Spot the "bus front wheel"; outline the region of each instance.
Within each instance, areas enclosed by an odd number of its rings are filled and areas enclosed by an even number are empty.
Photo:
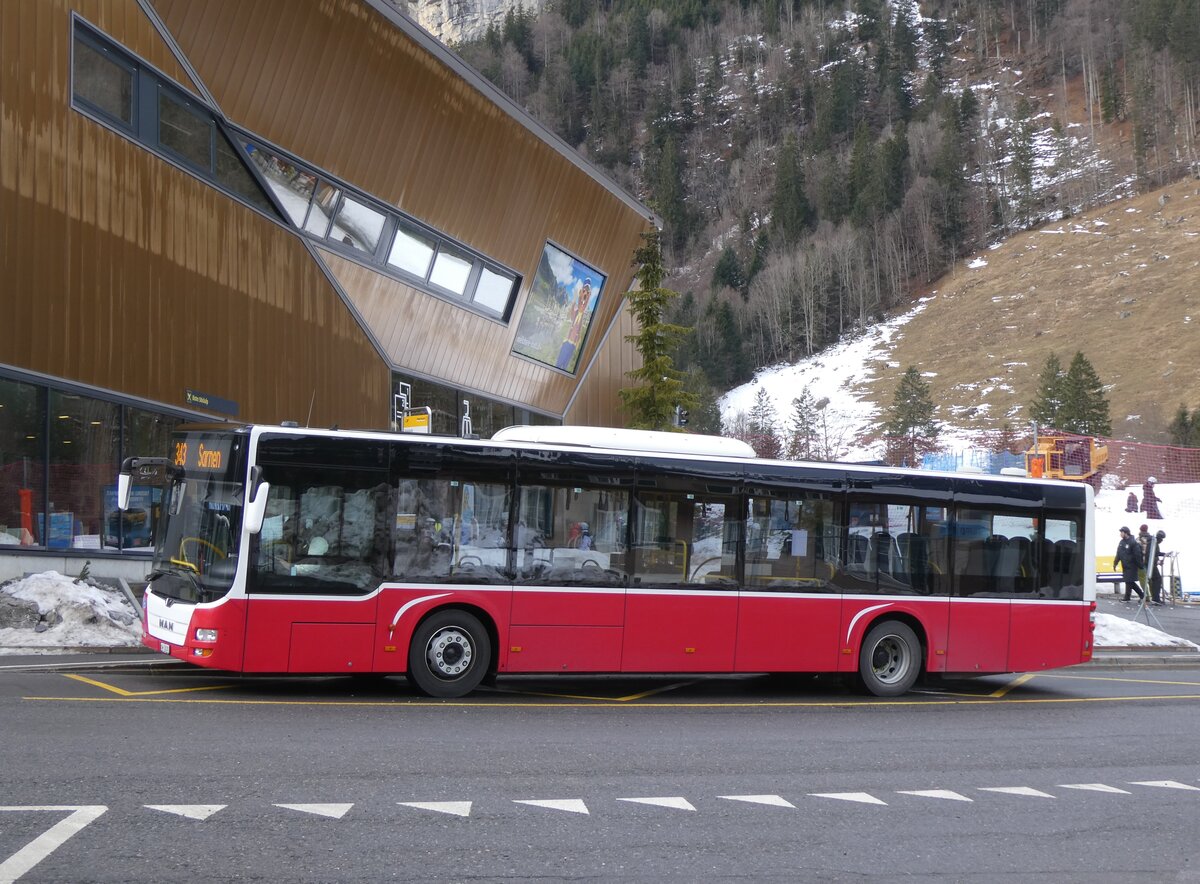
[[[491,658],[491,643],[487,631],[479,620],[473,615],[461,610],[446,610],[434,614],[424,621],[415,632],[410,645],[408,674],[410,679],[421,692],[431,697],[451,698],[464,696],[477,687],[487,673]]]
[[[859,656],[859,680],[864,689],[875,696],[890,697],[906,693],[913,685],[920,674],[921,664],[921,644],[916,634],[908,625],[896,620],[889,620],[878,624],[869,631],[861,646]]]

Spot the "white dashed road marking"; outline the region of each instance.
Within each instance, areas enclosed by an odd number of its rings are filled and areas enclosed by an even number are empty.
[[[1198,787],[1171,780],[1164,780],[1160,781],[1147,781],[1133,782],[1129,784],[1136,785],[1175,789],[1191,791],[1200,791]]]
[[[18,812],[22,811],[39,812],[70,811],[70,815],[55,824],[0,864],[0,884],[9,884],[16,881],[70,838],[105,813],[108,807],[99,805],[83,806],[0,806],[0,812]]]
[[[898,794],[912,795],[914,796],[970,802],[974,800],[957,792],[946,790],[934,789],[936,790],[924,790],[908,791],[898,790]]]
[[[688,800],[682,797],[646,797],[642,798],[622,798],[616,799],[620,801],[636,803],[690,811],[695,811],[696,809]]]
[[[584,814],[589,814],[589,810],[581,799],[534,800],[530,799],[528,800],[514,800],[514,803],[523,804],[555,810]]]
[[[332,803],[306,804],[291,804],[281,803],[274,806],[336,819],[340,819],[353,807],[353,803],[336,804]]]
[[[865,792],[848,792],[844,793],[807,793],[813,797],[817,797],[828,798],[861,803],[880,805],[887,806],[885,802]]]
[[[442,802],[397,802],[402,806],[409,807],[465,817],[470,816],[472,801],[444,801]]]
[[[1028,797],[1054,798],[1054,796],[1042,791],[1028,787],[980,787],[979,791],[984,791]]]
[[[778,795],[724,795],[719,797],[723,799],[737,801],[789,808],[795,808],[795,805]]]
[[[206,819],[227,806],[228,805],[142,805],[146,808],[201,821]]]
[[[1062,784],[1060,788],[1099,792],[1113,794],[1131,794],[1129,791],[1099,783],[1090,783],[1088,784]]]

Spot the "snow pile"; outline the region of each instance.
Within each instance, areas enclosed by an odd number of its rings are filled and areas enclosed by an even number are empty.
[[[1185,639],[1173,636],[1152,627],[1114,615],[1097,613],[1095,627],[1094,642],[1096,649],[1131,647],[1164,647],[1200,649],[1198,645]]]
[[[41,653],[57,649],[133,647],[140,645],[141,633],[140,612],[135,611],[121,592],[70,578],[51,570],[2,585],[0,593],[0,654]]]

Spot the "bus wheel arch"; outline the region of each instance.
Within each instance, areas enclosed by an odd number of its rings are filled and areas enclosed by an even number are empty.
[[[877,618],[866,628],[859,648],[857,681],[862,689],[876,696],[891,697],[902,695],[912,688],[924,670],[927,652],[927,638],[920,622],[904,614],[890,613]]]
[[[409,643],[407,677],[420,692],[432,697],[453,698],[467,695],[495,670],[497,658],[497,637],[494,623],[485,612],[472,606],[452,606],[438,607],[424,616],[414,629]]]

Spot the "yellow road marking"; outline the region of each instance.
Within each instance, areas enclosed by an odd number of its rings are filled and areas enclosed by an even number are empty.
[[[65,673],[64,676],[71,679],[105,689],[122,697],[145,697],[166,694],[172,694],[218,690],[234,687],[229,684],[147,691],[128,691],[100,681],[76,674]]]
[[[1035,677],[1036,673],[1026,673],[1014,679],[1007,685],[991,693],[988,697],[995,698],[1002,698],[1010,691],[1026,683]]]
[[[1200,700],[1200,693],[1191,694],[1105,697],[1063,698],[993,698],[938,700],[795,701],[672,703],[659,702],[631,704],[609,699],[585,703],[492,702],[410,700],[370,701],[338,701],[160,698],[151,696],[81,697],[26,696],[21,699],[30,701],[158,703],[180,703],[238,705],[327,707],[411,707],[427,709],[452,708],[540,708],[545,709],[572,708],[656,709],[789,708],[870,708],[901,706],[954,706],[1088,703],[1159,700]]]
[[[1039,677],[1055,679],[1072,680],[1104,681],[1125,683],[1182,686],[1195,686],[1200,685],[1200,680],[1194,681],[1181,681],[1157,679],[1140,679],[1105,676],[1090,676],[1038,673]]]

